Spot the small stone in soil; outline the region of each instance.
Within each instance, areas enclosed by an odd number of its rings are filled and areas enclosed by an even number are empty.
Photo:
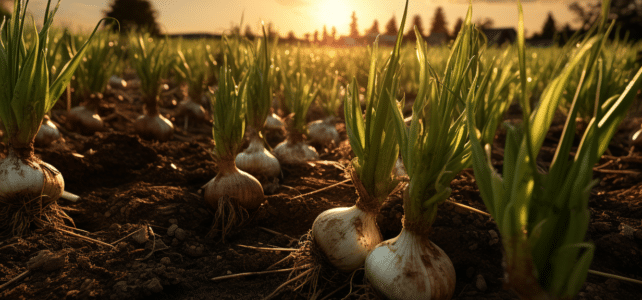
[[[621,223],[619,227],[620,231],[620,233],[624,236],[628,238],[633,238],[635,233],[635,229],[628,225],[623,223]]]
[[[147,289],[154,293],[158,293],[162,291],[163,289],[163,288],[158,278],[152,278],[146,285]]]
[[[178,225],[177,224],[173,224],[168,228],[167,233],[167,235],[170,236],[174,236],[175,232],[178,228]]]
[[[182,229],[181,228],[177,228],[174,233],[174,234],[178,240],[184,240],[186,237],[186,232]]]
[[[483,292],[484,291],[487,289],[487,284],[483,275],[482,274],[478,274],[476,278],[476,280],[475,285],[477,289]]]
[[[171,259],[168,257],[163,257],[162,259],[161,257],[160,263],[166,265],[172,264],[171,263]]]
[[[134,240],[140,244],[142,244],[146,243],[149,239],[149,235],[146,227],[145,229],[138,230],[132,237]]]

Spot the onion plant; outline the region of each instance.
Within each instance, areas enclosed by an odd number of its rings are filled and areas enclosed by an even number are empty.
[[[378,63],[378,39],[375,40],[371,55],[366,100],[365,117],[363,116],[359,97],[359,87],[355,76],[348,88],[348,92],[344,102],[344,112],[349,140],[355,156],[351,163],[350,175],[359,197],[354,206],[330,209],[320,214],[315,220],[312,227],[313,239],[331,263],[339,270],[350,272],[362,266],[368,254],[383,240],[376,222],[376,217],[382,204],[400,183],[391,175],[399,153],[393,113],[394,106],[398,95],[400,71],[401,67],[399,53],[404,32],[400,30],[392,53],[381,69]],[[401,28],[405,25],[408,1],[401,23]]]
[[[25,24],[28,1],[15,0],[13,8],[13,17],[9,20],[4,20],[0,26],[0,81],[2,85],[0,92],[0,119],[2,119],[8,144],[8,156],[0,162],[0,235],[10,234],[21,235],[33,221],[40,225],[50,222],[43,219],[44,209],[56,202],[64,190],[64,181],[61,173],[52,166],[42,161],[34,155],[34,139],[46,113],[50,111],[69,82],[87,49],[87,42],[82,46],[74,57],[62,67],[57,77],[49,77],[49,70],[46,57],[46,48],[49,43],[49,31],[60,2],[51,10],[51,0],[47,2],[42,28],[38,31],[34,25]],[[34,37],[29,44],[25,43],[25,25],[32,30]],[[98,24],[87,41],[92,39]]]
[[[69,54],[65,49],[70,35],[68,31],[54,30],[51,29],[46,58],[49,71],[49,78],[55,78],[63,67],[71,58]],[[56,125],[52,122],[48,112],[44,117],[34,141],[36,146],[45,147],[62,138],[59,130]]]
[[[227,62],[227,55],[225,53],[223,67],[221,65],[218,88],[211,99],[213,115],[213,134],[215,142],[214,152],[218,165],[218,174],[204,186],[204,200],[217,211],[215,223],[221,222],[223,238],[231,226],[236,222],[238,214],[244,210],[253,210],[258,208],[264,199],[262,186],[255,177],[237,168],[235,162],[236,155],[240,152],[243,142],[246,125],[246,110],[243,97],[244,89],[247,85],[243,83],[238,84],[234,81],[232,71]]]
[[[162,85],[161,81],[166,74],[170,66],[170,61],[167,57],[166,52],[167,41],[163,40],[155,40],[147,33],[143,34],[132,34],[130,37],[131,62],[135,69],[137,74],[140,79],[144,105],[144,114],[137,118],[134,124],[135,131],[143,138],[164,141],[171,139],[173,135],[174,128],[171,122],[159,113],[158,102]]]
[[[285,88],[284,97],[284,104],[288,111],[291,112],[288,127],[288,132],[286,140],[275,147],[274,152],[281,163],[290,164],[297,164],[318,159],[318,154],[315,149],[307,144],[305,140],[307,134],[306,117],[309,108],[316,97],[318,92],[318,87],[314,84],[313,79],[308,77],[305,72],[296,72],[286,77],[286,73],[282,68],[281,73],[282,81]]]
[[[104,130],[104,125],[102,120],[98,113],[98,108],[110,78],[116,72],[121,58],[118,54],[119,47],[111,28],[105,28],[97,33],[95,41],[89,44],[85,57],[75,72],[75,80],[72,85],[75,90],[76,97],[85,103],[72,108],[69,112],[67,116],[68,125],[72,128],[86,134],[93,134],[94,132]],[[78,46],[82,41],[82,35],[71,39],[68,46],[69,56],[73,55],[78,52]]]
[[[546,87],[539,102],[539,106],[532,110],[527,100],[523,11],[519,3],[519,35],[518,40],[521,81],[522,85],[520,101],[524,114],[521,126],[507,125],[504,162],[501,176],[490,163],[490,144],[483,145],[479,138],[480,134],[472,112],[468,111],[468,124],[473,156],[473,166],[482,199],[501,232],[504,257],[505,283],[523,299],[572,299],[580,289],[586,277],[594,252],[594,244],[585,240],[590,215],[588,204],[591,187],[596,183],[592,178],[592,168],[606,148],[642,83],[642,68],[638,71],[621,94],[606,95],[607,99],[603,100],[601,79],[606,75],[604,69],[600,66],[599,59],[612,25],[607,29],[605,19],[608,15],[609,1],[604,1],[602,8],[603,18],[596,35],[586,37],[560,73]],[[536,159],[564,92],[569,86],[571,76],[578,72],[582,78],[574,88],[576,92],[555,154],[547,172],[540,172],[536,164]],[[576,132],[576,117],[582,104],[580,94],[593,72],[598,79],[597,91],[594,95],[595,109],[573,156],[571,152]]]
[[[334,76],[327,76],[322,79],[319,95],[317,99],[317,103],[323,110],[325,114],[325,119],[311,122],[307,125],[308,129],[308,136],[310,143],[322,145],[337,144],[339,143],[339,135],[335,125],[339,120],[337,113],[342,101],[341,92],[345,92],[339,84],[339,78],[338,71],[335,71]]]
[[[267,118],[270,113],[272,101],[272,85],[274,77],[274,69],[271,63],[271,56],[268,47],[267,35],[263,27],[263,39],[257,39],[257,47],[256,52],[248,52],[248,55],[252,55],[249,68],[244,79],[243,97],[246,104],[246,122],[249,124],[247,130],[250,142],[249,148],[237,155],[235,161],[238,168],[247,172],[258,178],[265,179],[278,177],[281,173],[281,168],[278,159],[265,148],[263,133]]]
[[[478,81],[480,65],[479,58],[482,47],[483,39],[472,23],[472,7],[469,8],[463,27],[453,45],[443,77],[439,78],[427,60],[427,45],[417,30],[417,56],[420,68],[418,93],[414,103],[410,128],[407,128],[402,114],[403,100],[399,103],[390,98],[401,156],[409,178],[409,182],[403,193],[404,212],[402,232],[396,237],[381,243],[366,257],[365,272],[374,289],[391,299],[450,299],[455,291],[455,268],[445,252],[429,240],[431,228],[436,217],[438,205],[448,199],[451,193],[450,183],[459,172],[470,164],[470,146],[468,142],[463,101],[475,97],[476,91],[487,89]]]
[[[193,119],[196,123],[203,123],[208,119],[204,108],[200,103],[205,94],[207,83],[212,75],[212,69],[206,57],[207,53],[204,48],[188,48],[184,52],[179,42],[179,48],[177,52],[178,63],[174,65],[174,70],[180,79],[187,84],[187,92],[182,102],[178,106],[177,115],[186,117],[185,122],[186,127],[189,118]]]

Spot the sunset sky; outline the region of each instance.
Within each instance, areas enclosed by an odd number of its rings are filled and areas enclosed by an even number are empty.
[[[244,12],[244,25],[249,24],[256,31],[261,20],[272,21],[283,36],[292,29],[299,38],[305,33],[313,33],[317,28],[320,32],[325,23],[329,29],[335,25],[339,35],[347,35],[349,31],[350,16],[355,10],[358,20],[358,28],[361,34],[372,25],[374,19],[379,20],[381,31],[394,13],[399,24],[403,12],[404,0],[210,0],[150,0],[158,13],[158,21],[163,31],[168,33],[203,32],[221,33],[232,25],[239,23]],[[59,25],[63,25],[76,29],[93,27],[102,15],[102,11],[108,8],[110,0],[63,0],[56,20]],[[573,17],[567,7],[571,0],[524,0],[524,5],[527,35],[540,31],[549,11],[553,13],[559,28],[566,23],[573,25]],[[448,28],[452,28],[458,18],[465,16],[468,0],[411,0],[409,6],[409,16],[420,14],[423,20],[425,30],[429,31],[435,8],[441,5],[444,9]],[[495,27],[517,27],[517,10],[515,1],[503,0],[473,0],[473,20],[489,17],[495,21]],[[46,0],[31,0],[30,9],[37,19],[42,18]]]

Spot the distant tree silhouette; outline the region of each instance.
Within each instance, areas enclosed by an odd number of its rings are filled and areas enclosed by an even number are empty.
[[[431,29],[430,34],[441,33],[448,35],[447,23],[445,17],[443,10],[442,6],[438,7],[437,8],[431,24]]]
[[[286,38],[287,41],[292,42],[296,41],[297,39],[295,35],[294,31],[289,31]]]
[[[116,19],[120,24],[121,33],[125,33],[131,30],[146,30],[155,35],[160,34],[160,30],[156,21],[157,13],[153,7],[149,0],[112,0],[108,10],[103,11],[104,16]],[[111,21],[105,24],[111,25]],[[113,27],[117,29],[119,27]]]
[[[388,22],[385,27],[385,34],[388,35],[393,35],[393,36],[397,35],[398,31],[398,25],[397,27],[396,17],[393,15],[391,19]]]
[[[250,40],[253,40],[256,36],[252,29],[250,25],[246,25],[244,32],[244,36]]]
[[[380,34],[379,27],[379,25],[378,20],[375,19],[371,28],[369,28],[366,32],[367,35],[374,34],[372,35],[376,35]]]
[[[621,26],[623,30],[619,33],[622,36],[629,32],[632,39],[642,39],[642,2],[630,0],[611,0],[610,15],[612,16],[617,16],[616,22]],[[588,30],[599,18],[601,10],[601,1],[578,1],[569,5],[569,10],[576,15],[575,21],[582,23],[581,30]]]
[[[358,38],[359,36],[359,34],[357,22],[356,11],[353,11],[352,16],[351,14],[350,33],[350,37],[354,38]]]
[[[556,24],[556,23],[551,12],[549,12],[546,20],[543,26],[543,28],[540,37],[546,39],[552,39],[557,31]]]
[[[488,29],[492,28],[494,25],[494,20],[488,17],[484,19],[477,19],[475,22],[475,23],[481,30]]]
[[[410,41],[414,41],[417,39],[414,29],[415,25],[422,36],[424,36],[424,31],[421,16],[416,14],[413,18],[413,20],[412,24],[407,32],[405,36],[406,40]]]
[[[330,43],[329,38],[330,40],[330,37],[327,30],[327,26],[325,25],[323,26],[322,39],[322,44],[326,45]]]
[[[317,44],[320,42],[319,37],[319,31],[317,30],[315,30],[313,36],[314,43]]]
[[[452,37],[455,38],[456,38],[460,31],[463,25],[463,20],[460,16],[460,18],[458,18],[454,26],[452,33]]]
[[[597,1],[592,3],[582,3],[574,2],[570,4],[568,8],[572,13],[576,15],[575,21],[582,23],[579,29],[588,30],[591,25],[599,18],[601,11],[601,1]]]
[[[331,29],[331,33],[332,43],[334,43],[337,39],[337,30],[335,26],[334,25]]]
[[[310,42],[310,38],[311,34],[309,33],[305,33],[304,36],[304,40],[309,43]]]

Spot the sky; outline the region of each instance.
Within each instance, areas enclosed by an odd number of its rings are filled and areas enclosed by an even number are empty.
[[[402,15],[405,2],[401,0],[209,0],[150,0],[157,12],[157,20],[164,32],[169,33],[203,32],[214,33],[222,33],[233,25],[238,25],[244,16],[243,28],[249,24],[256,33],[262,19],[266,24],[271,21],[283,37],[292,30],[298,38],[317,29],[321,32],[324,24],[330,29],[335,25],[339,35],[348,35],[352,11],[356,11],[358,29],[362,35],[371,26],[376,18],[379,22],[379,27],[382,32],[386,24],[394,14],[399,25]],[[86,30],[94,27],[112,0],[63,0],[56,18],[56,24],[76,30]],[[553,13],[558,28],[567,23],[574,25],[573,16],[568,9],[568,4],[573,0],[523,0],[525,19],[526,34],[530,35],[540,31],[549,11]],[[410,0],[408,16],[421,15],[425,30],[429,31],[435,9],[440,5],[444,10],[448,28],[452,29],[457,19],[465,16],[468,5],[468,0]],[[473,0],[473,21],[488,18],[493,19],[495,27],[517,27],[517,6],[515,0]],[[31,0],[29,8],[36,20],[41,20],[47,0]],[[407,23],[406,30],[410,27]]]

